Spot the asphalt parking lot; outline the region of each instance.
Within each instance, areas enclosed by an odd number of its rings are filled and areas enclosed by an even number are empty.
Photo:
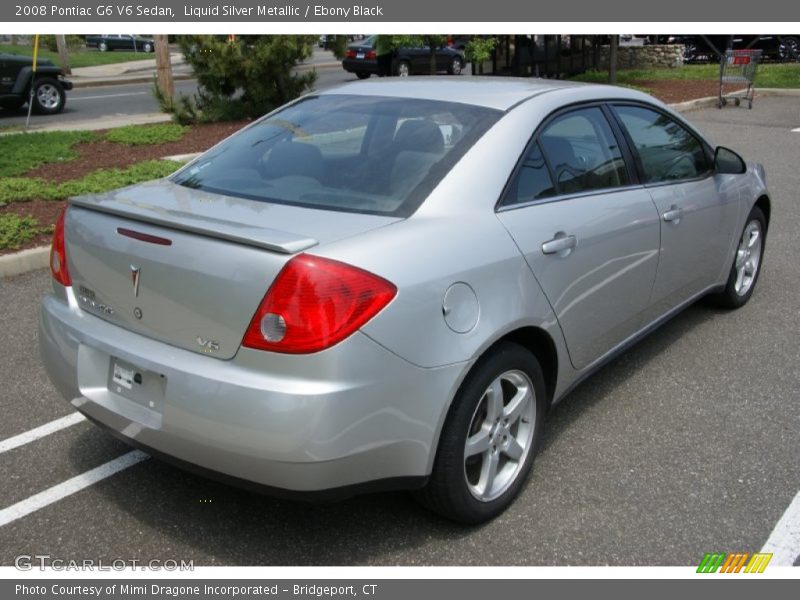
[[[48,554],[58,559],[194,560],[195,565],[697,565],[706,552],[758,552],[800,488],[800,173],[800,131],[800,98],[757,98],[753,109],[709,109],[689,113],[687,117],[714,140],[765,164],[774,204],[764,266],[753,300],[738,312],[723,312],[697,304],[590,378],[551,413],[541,451],[528,484],[512,508],[492,523],[476,528],[461,527],[434,517],[404,493],[363,496],[337,504],[315,505],[271,499],[191,475],[150,458],[55,501],[21,518],[0,520],[0,564],[10,565],[18,554]],[[37,359],[36,318],[39,300],[50,288],[49,272],[39,271],[0,281],[0,385],[0,442],[70,414],[71,408],[51,387]],[[130,449],[84,420],[0,454],[0,511],[129,453]]]

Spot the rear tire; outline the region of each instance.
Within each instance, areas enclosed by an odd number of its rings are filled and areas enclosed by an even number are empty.
[[[98,46],[98,48],[100,52],[104,52],[108,51],[108,47],[107,43],[103,42],[101,42]]]
[[[356,76],[360,79],[362,80],[370,78],[371,74],[369,72],[365,72],[361,71],[362,72],[356,72]]]
[[[501,514],[511,503],[527,480],[541,435],[546,399],[543,372],[534,355],[518,344],[503,342],[490,353],[479,360],[460,387],[450,408],[443,427],[432,472],[426,487],[417,494],[419,500],[430,509],[449,519],[466,524],[478,524]]]
[[[757,207],[753,207],[746,221],[745,226],[735,249],[733,264],[724,290],[709,297],[712,303],[727,309],[736,309],[747,303],[752,295],[757,283],[763,261],[767,228],[766,220],[762,211]]]
[[[66,99],[66,95],[62,85],[58,80],[50,78],[36,79],[34,86],[33,105],[33,110],[39,114],[55,114],[61,112],[65,105]]]

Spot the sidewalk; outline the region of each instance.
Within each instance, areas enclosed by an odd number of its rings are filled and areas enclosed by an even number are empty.
[[[87,67],[73,68],[71,74],[67,78],[73,82],[75,88],[104,86],[108,85],[151,82],[156,73],[156,62],[154,58]],[[178,52],[170,52],[170,59],[173,69],[173,76],[174,80],[189,79],[193,77],[190,67],[185,63],[183,55]]]
[[[150,83],[156,74],[156,63],[155,58],[140,60],[88,67],[74,68],[68,79],[73,82],[75,88],[81,88],[138,83]],[[342,66],[340,61],[336,60],[330,52],[315,48],[313,55],[306,61],[298,64],[297,70],[302,72],[313,69],[338,68]],[[171,52],[170,58],[173,69],[173,80],[185,80],[194,78],[191,68],[185,61],[183,55],[179,52]]]

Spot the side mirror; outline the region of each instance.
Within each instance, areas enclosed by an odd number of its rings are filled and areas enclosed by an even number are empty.
[[[722,174],[742,174],[746,172],[747,167],[745,162],[738,154],[731,150],[722,146],[718,146],[715,150],[714,158],[715,172]]]

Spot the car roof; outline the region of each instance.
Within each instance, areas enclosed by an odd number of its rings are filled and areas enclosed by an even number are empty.
[[[620,87],[560,80],[537,78],[518,78],[485,76],[443,77],[422,76],[402,78],[394,77],[352,82],[322,91],[320,95],[346,94],[353,95],[394,97],[455,102],[475,105],[505,111],[532,97],[549,92],[558,90],[568,93],[570,89],[581,90],[580,96],[583,101],[595,91],[597,99],[613,97],[617,98],[655,101],[651,96],[635,90]]]

